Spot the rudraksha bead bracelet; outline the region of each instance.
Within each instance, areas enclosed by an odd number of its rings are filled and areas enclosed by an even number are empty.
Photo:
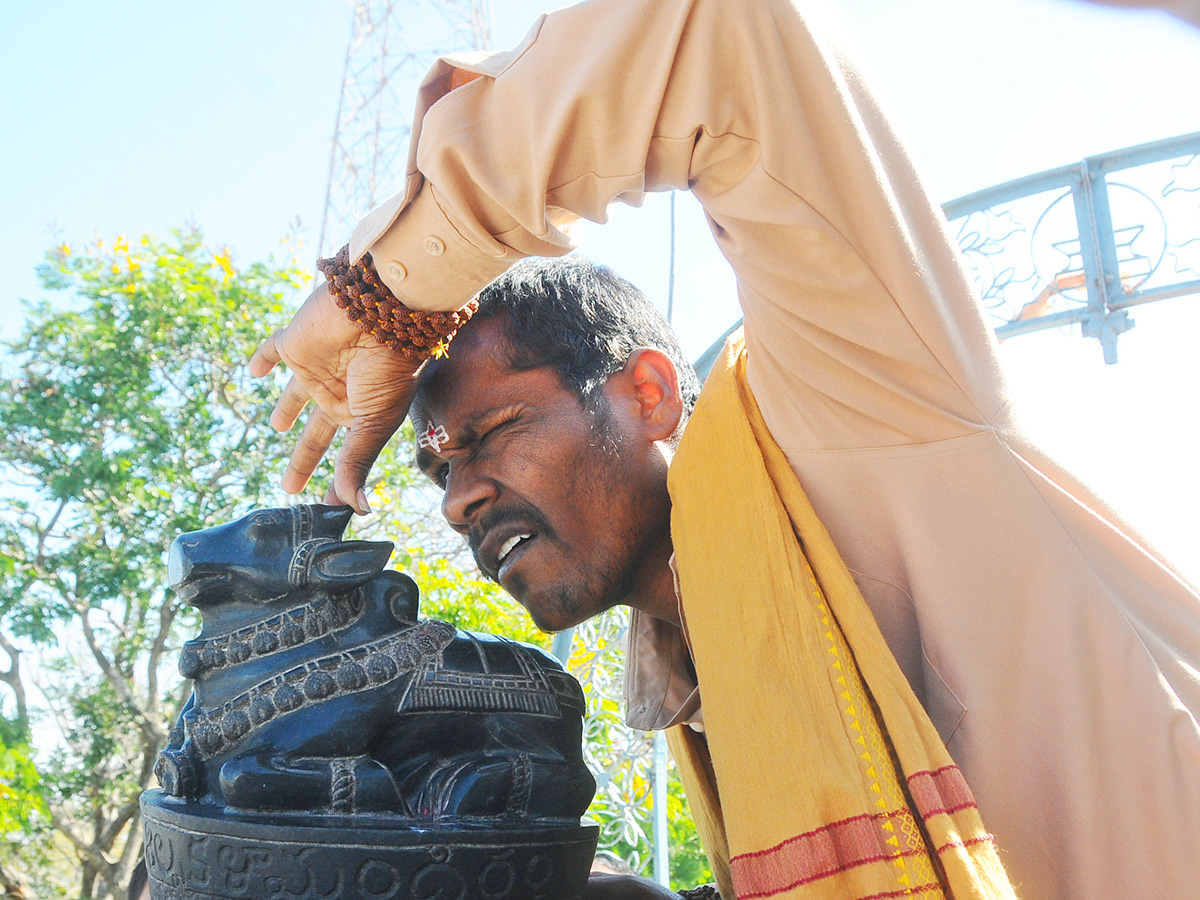
[[[337,304],[361,330],[411,361],[419,363],[430,357],[443,356],[456,331],[469,320],[479,306],[474,299],[459,310],[451,312],[431,312],[411,309],[404,305],[379,278],[368,253],[355,265],[349,261],[349,246],[345,245],[334,256],[318,260],[317,267],[325,277]]]

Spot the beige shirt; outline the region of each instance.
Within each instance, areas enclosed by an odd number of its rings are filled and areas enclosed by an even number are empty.
[[[1020,895],[1028,900],[1141,900],[1200,896],[1200,727],[1200,598],[1102,503],[1030,443],[1014,423],[993,342],[938,210],[925,193],[874,92],[824,6],[783,0],[597,0],[542,18],[522,45],[509,53],[455,59],[452,65],[484,76],[449,92],[450,62],[437,64],[422,88],[406,191],[363,219],[350,242],[355,257],[369,249],[386,283],[410,306],[456,309],[522,255],[567,252],[565,224],[578,216],[600,221],[614,199],[637,204],[646,191],[690,188],[705,207],[718,244],[735,271],[745,317],[751,386],[769,426],[855,576],[905,674],[970,782]],[[690,700],[667,678],[659,711],[646,699],[645,716],[673,718]],[[637,632],[633,649],[672,647],[679,635]]]

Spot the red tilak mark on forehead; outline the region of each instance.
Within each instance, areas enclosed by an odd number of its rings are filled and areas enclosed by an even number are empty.
[[[422,449],[428,447],[432,448],[433,452],[440,452],[441,445],[449,441],[449,436],[444,427],[440,425],[436,426],[431,422],[423,433],[418,437],[418,447]]]

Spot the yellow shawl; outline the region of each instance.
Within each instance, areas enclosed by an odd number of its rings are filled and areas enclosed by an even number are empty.
[[[745,380],[745,348],[736,334],[710,377],[669,472],[673,537],[686,628],[701,688],[706,740],[682,725],[667,734],[723,897],[875,900],[894,897],[1013,898],[1013,892],[966,783],[898,667],[856,585],[768,431]]]

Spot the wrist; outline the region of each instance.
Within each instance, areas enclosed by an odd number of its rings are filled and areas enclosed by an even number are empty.
[[[403,304],[380,279],[368,254],[354,264],[349,261],[349,248],[347,244],[334,257],[319,259],[317,267],[327,279],[326,290],[336,305],[357,328],[413,363],[419,364],[428,358],[444,355],[447,347],[459,328],[469,320],[479,305],[474,299],[460,310],[449,312],[432,312],[411,309]]]

